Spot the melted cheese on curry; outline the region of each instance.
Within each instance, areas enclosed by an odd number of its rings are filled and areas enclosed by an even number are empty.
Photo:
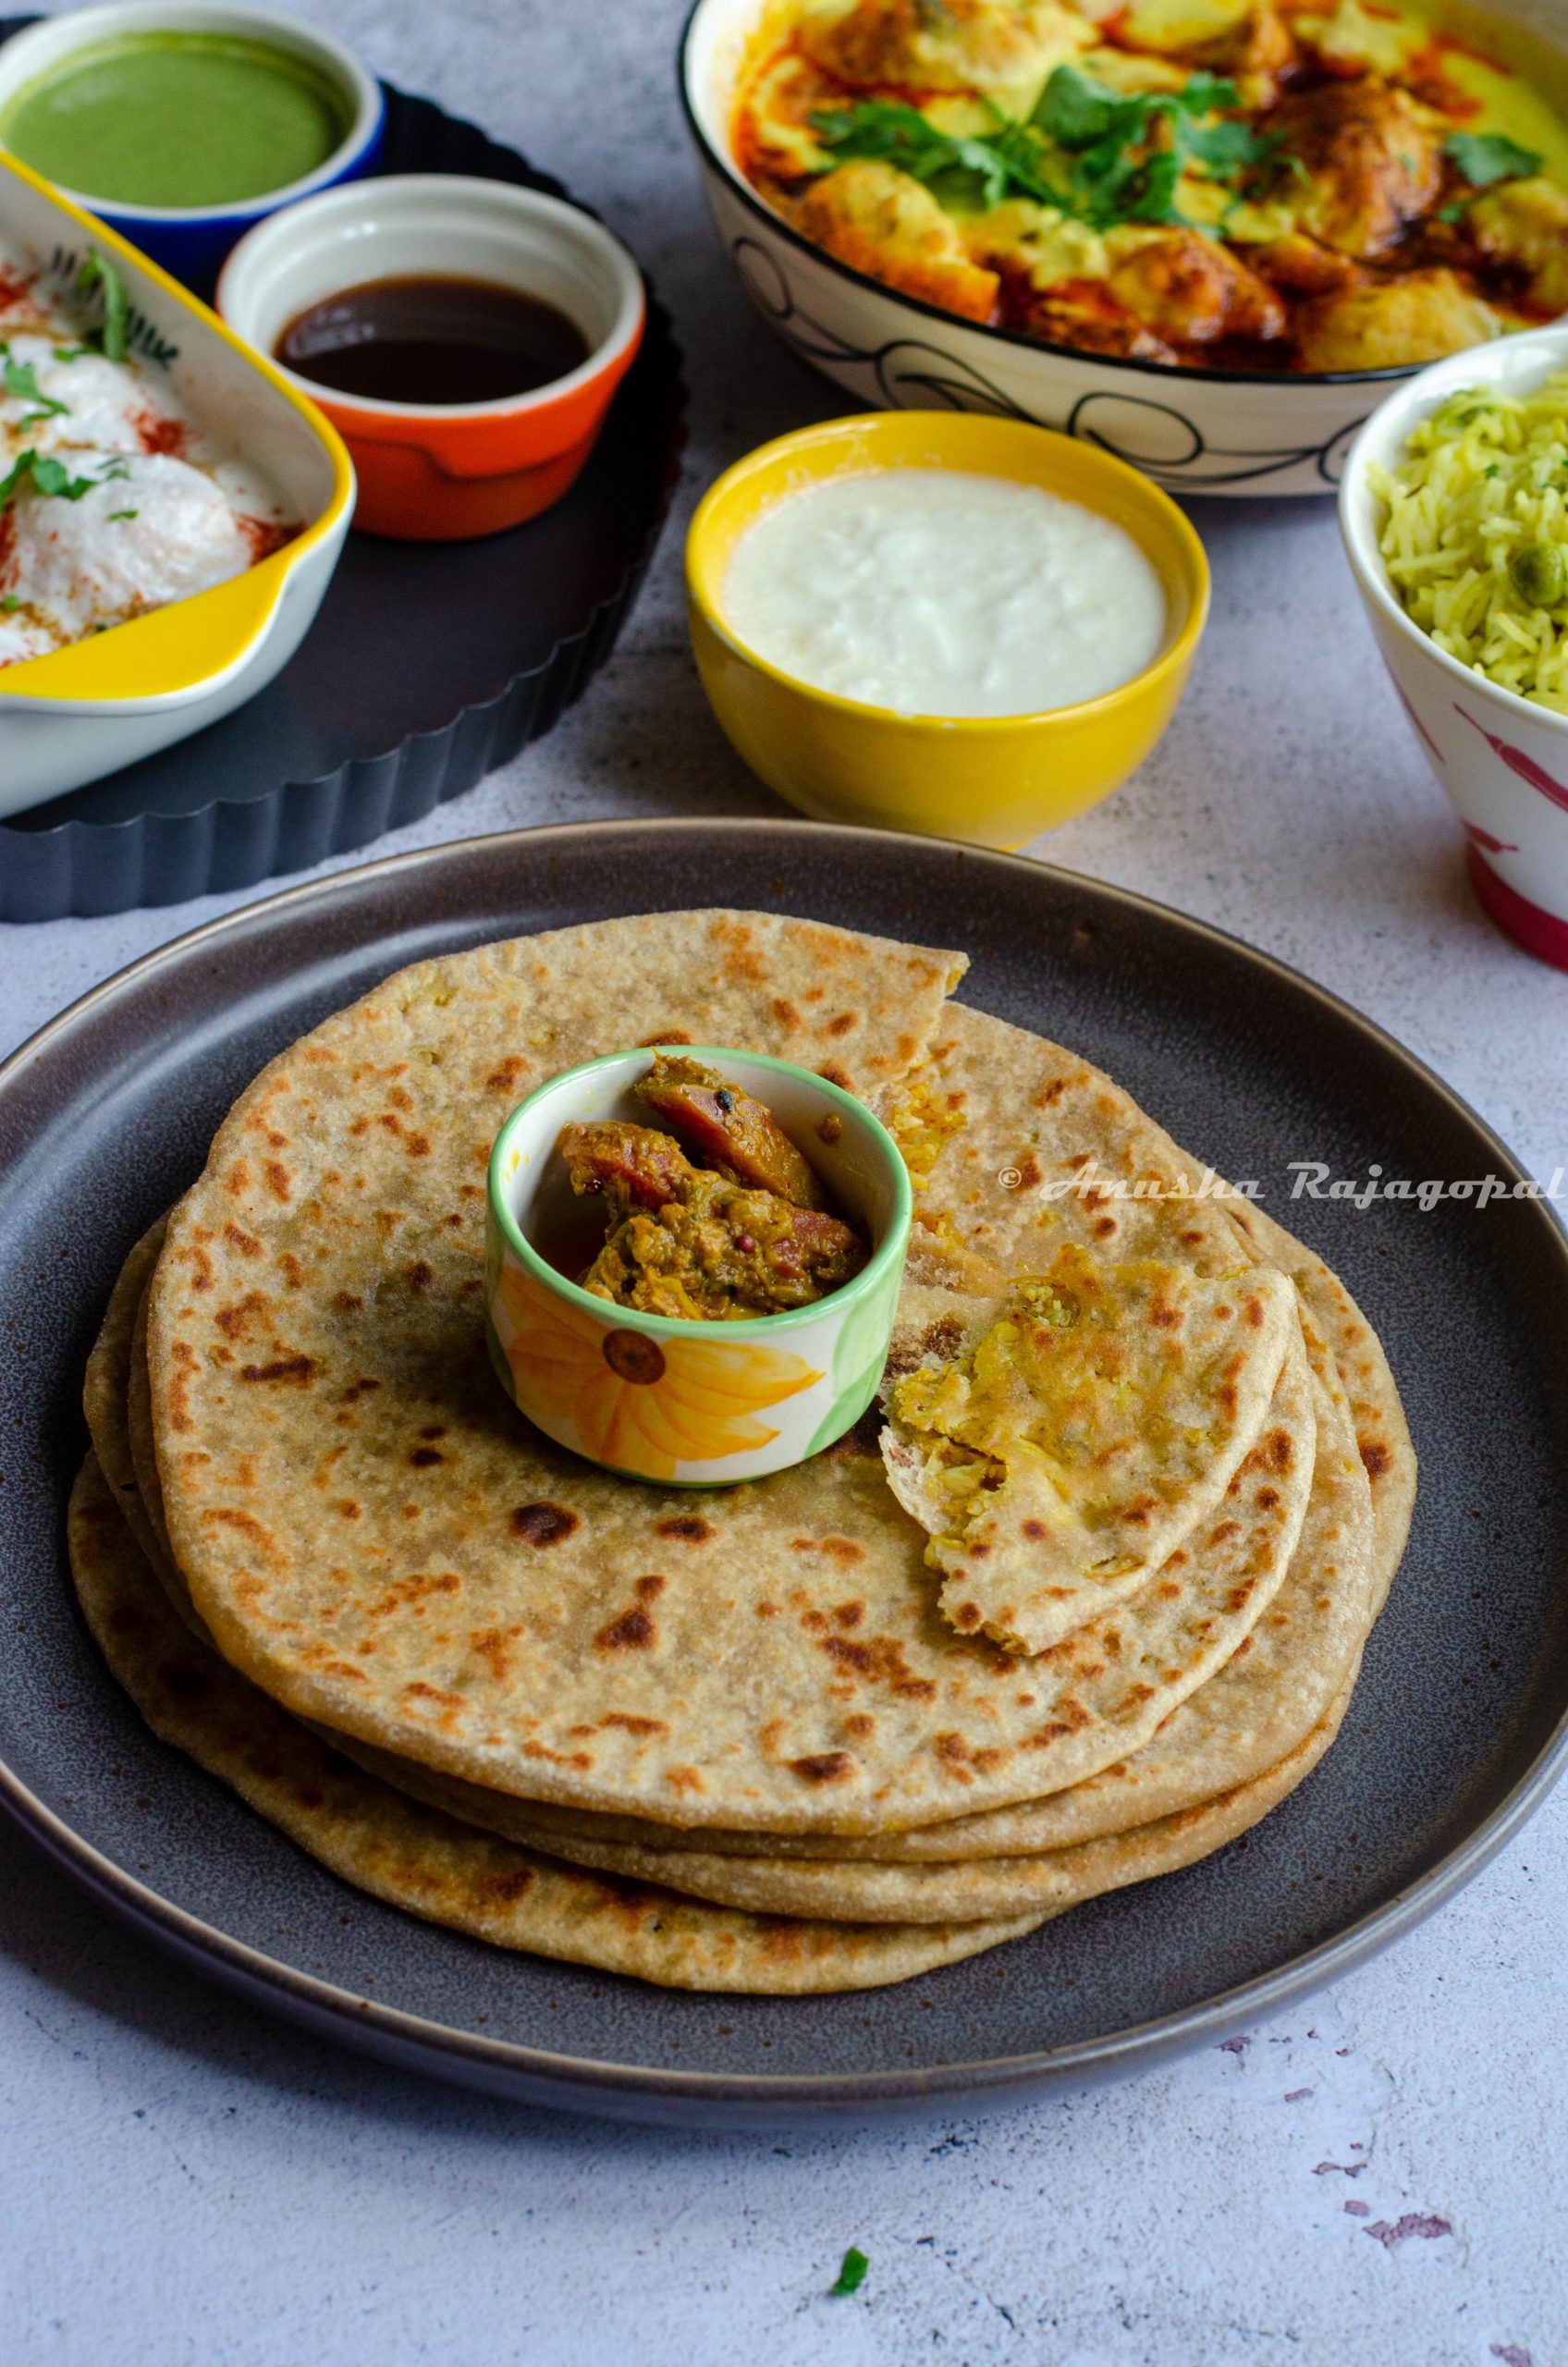
[[[1415,364],[1568,311],[1568,121],[1546,95],[1554,79],[1469,33],[1463,39],[1401,0],[781,0],[766,17],[736,98],[733,153],[746,178],[800,233],[848,265],[939,309],[1044,343],[1156,362],[1323,373]],[[1568,67],[1554,77],[1568,104]]]

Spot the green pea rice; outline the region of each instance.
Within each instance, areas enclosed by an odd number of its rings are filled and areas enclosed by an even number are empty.
[[[1405,460],[1393,472],[1372,464],[1367,478],[1388,510],[1378,541],[1390,581],[1411,618],[1445,652],[1491,681],[1549,708],[1568,715],[1568,372],[1555,374],[1532,394],[1513,398],[1483,386],[1457,394],[1410,435]]]

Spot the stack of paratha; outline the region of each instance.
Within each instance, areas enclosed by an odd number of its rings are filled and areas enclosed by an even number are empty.
[[[70,1509],[71,1564],[90,1625],[146,1720],[350,1883],[497,1944],[694,1988],[804,1993],[897,1981],[1011,1938],[1089,1896],[1190,1862],[1253,1824],[1310,1771],[1334,1736],[1409,1524],[1415,1462],[1391,1378],[1373,1333],[1334,1277],[1254,1208],[1196,1193],[1197,1169],[1109,1079],[1055,1046],[947,1000],[963,958],[769,915],[697,912],[608,922],[419,964],[313,1031],[266,1069],[221,1128],[198,1184],[127,1261],[87,1375],[91,1456]],[[604,1474],[535,1435],[493,1380],[483,1337],[484,1168],[500,1119],[549,1074],[628,1044],[688,1040],[773,1051],[828,1073],[876,1104],[895,1130],[917,1185],[917,1233],[880,1411],[806,1466],[730,1490],[667,1490]]]

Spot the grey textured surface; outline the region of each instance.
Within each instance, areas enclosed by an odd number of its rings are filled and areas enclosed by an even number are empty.
[[[0,1834],[6,2349],[46,2361],[492,2359],[536,2361],[942,2359],[1108,2367],[1377,2358],[1543,2367],[1568,2352],[1568,2292],[1559,2242],[1568,2176],[1555,2079],[1568,2000],[1568,1803],[1561,1796],[1475,1886],[1399,1949],[1285,2020],[1133,2084],[990,2120],[851,2136],[675,2139],[523,2114],[382,2071],[270,2025],[130,1942],[6,1833]],[[1567,984],[1497,939],[1467,898],[1458,834],[1369,653],[1327,510],[1208,508],[1197,519],[1217,565],[1217,614],[1189,700],[1163,748],[1122,794],[1051,841],[1051,858],[1158,895],[1275,950],[1374,1013],[1470,1098],[1540,1173],[1568,1163]],[[692,362],[697,411],[688,492],[763,435],[839,406],[750,321],[709,247],[670,92],[674,8],[475,5],[432,13],[403,1],[321,10],[386,75],[484,123],[579,187],[641,250],[660,279]],[[710,725],[685,651],[673,535],[616,662],[555,736],[404,842],[580,816],[773,811]],[[216,905],[9,934],[0,950],[10,1036]],[[856,2300],[822,2298],[848,2241],[874,2263]]]

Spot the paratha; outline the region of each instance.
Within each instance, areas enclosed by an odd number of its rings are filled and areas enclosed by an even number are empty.
[[[981,1276],[1037,1270],[1065,1240],[1082,1243],[1104,1257],[1170,1257],[1207,1272],[1228,1269],[1239,1236],[1250,1256],[1290,1274],[1341,1368],[1372,1492],[1378,1593],[1384,1598],[1403,1553],[1415,1493],[1416,1458],[1395,1382],[1376,1331],[1337,1275],[1256,1203],[1241,1197],[1183,1149],[1120,1085],[1075,1052],[959,1003],[948,1004],[927,1061],[879,1096],[879,1105],[907,1149],[917,1189],[917,1223],[944,1252],[969,1259]]]
[[[654,1009],[712,1030],[706,970],[753,959],[729,928],[689,950],[688,975],[650,988],[622,963],[596,981],[582,931],[420,966],[307,1036],[263,1074],[222,1128],[203,1176],[175,1214],[149,1300],[148,1344],[157,1471],[172,1547],[200,1614],[228,1660],[300,1716],[484,1787],[659,1821],[775,1833],[881,1833],[1060,1790],[1128,1756],[1233,1651],[1280,1583],[1306,1502],[1315,1420],[1298,1339],[1284,1406],[1267,1425],[1273,1502],[1250,1515],[1256,1551],[1240,1576],[1232,1557],[1202,1555],[1029,1665],[950,1631],[937,1612],[919,1531],[890,1500],[879,1460],[854,1441],[766,1483],[680,1501],[589,1468],[535,1437],[494,1389],[480,1334],[482,1182],[501,1078],[511,1098],[564,1060],[622,1045]],[[952,958],[887,950],[897,981],[867,998],[900,1013],[900,1034],[862,1069],[917,1052],[904,974],[922,962],[933,1022]],[[763,987],[746,1017],[727,1002],[722,1027],[772,1048],[780,1024]]]
[[[953,1962],[1035,1928],[1041,1916],[904,1928],[758,1917],[713,1907],[641,1883],[585,1871],[461,1824],[364,1773],[304,1729],[180,1625],[91,1455],[73,1491],[67,1527],[72,1574],[84,1614],[111,1670],[156,1736],[189,1755],[346,1883],[414,1914],[496,1944],[692,1990],[800,1995],[881,1985]]]
[[[1022,1278],[998,1301],[974,1343],[937,1366],[921,1366],[893,1382],[881,1444],[892,1493],[932,1536],[925,1560],[944,1575],[939,1605],[960,1632],[985,1634],[1030,1659],[1102,1611],[1133,1595],[1218,1505],[1261,1429],[1299,1319],[1289,1282],[1268,1267],[1201,1277],[1193,1268],[1148,1258],[1112,1264],[1065,1243],[1044,1272]]]
[[[1319,1723],[1283,1761],[1245,1784],[1161,1820],[1101,1839],[1036,1856],[975,1859],[946,1864],[904,1864],[707,1854],[572,1838],[554,1845],[572,1860],[630,1879],[665,1883],[691,1896],[759,1913],[852,1918],[898,1925],[1039,1911],[1059,1914],[1096,1896],[1188,1866],[1236,1838],[1271,1811],[1310,1773],[1334,1739],[1354,1689],[1354,1671]],[[514,1821],[520,1838],[530,1831],[525,1807]],[[414,1773],[411,1787],[420,1797],[423,1775]]]
[[[874,1838],[768,1836],[769,1854],[925,1864],[1031,1856],[1095,1840],[1172,1816],[1251,1783],[1288,1758],[1326,1718],[1358,1662],[1375,1611],[1370,1496],[1342,1389],[1321,1340],[1309,1331],[1308,1346],[1317,1384],[1317,1443],[1311,1498],[1295,1553],[1280,1592],[1225,1665],[1184,1701],[1144,1748],[1078,1784],[1014,1807]],[[537,1802],[515,1802],[346,1743],[361,1761],[474,1822],[591,1841],[752,1855],[759,1847],[756,1834],[712,1830],[695,1833],[643,1820],[597,1816]]]

